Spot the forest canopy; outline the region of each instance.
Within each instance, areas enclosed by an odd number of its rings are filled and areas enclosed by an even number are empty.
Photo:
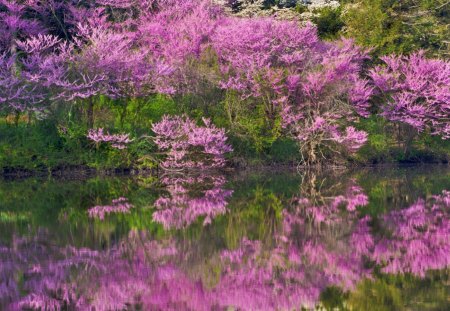
[[[272,17],[242,17],[234,15],[236,3],[217,4],[206,0],[172,0],[20,1],[0,0],[0,165],[3,170],[14,168],[30,169],[77,165],[99,168],[150,168],[161,164],[165,168],[217,167],[263,162],[299,163],[303,165],[383,162],[390,161],[448,161],[450,130],[450,66],[448,60],[448,4],[444,0],[376,1],[341,1],[340,6],[315,9],[311,21],[284,20]]]

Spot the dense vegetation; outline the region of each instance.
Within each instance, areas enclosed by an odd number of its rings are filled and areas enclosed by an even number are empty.
[[[343,1],[339,8],[323,9],[313,20],[317,25],[263,18],[237,18],[208,1],[164,0],[16,1],[0,0],[0,169],[4,172],[20,169],[38,169],[51,170],[68,166],[86,166],[98,168],[153,168],[160,164],[167,170],[189,167],[220,167],[226,164],[243,165],[250,163],[285,163],[316,164],[373,163],[395,161],[422,161],[447,162],[450,157],[450,65],[448,61],[448,4],[445,0],[378,1]]]

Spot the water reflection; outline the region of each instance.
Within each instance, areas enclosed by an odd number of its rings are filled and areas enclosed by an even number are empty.
[[[161,181],[167,190],[169,196],[162,196],[156,200],[154,204],[157,209],[153,214],[153,221],[163,224],[165,229],[169,229],[173,228],[178,229],[184,228],[190,225],[200,217],[204,217],[203,225],[210,224],[213,218],[226,213],[227,199],[232,195],[233,191],[224,189],[224,185],[226,181],[225,177],[220,175],[201,175],[187,176],[167,175],[162,177]]]
[[[413,303],[413,309],[431,306],[435,309],[445,309],[448,304],[448,268],[450,264],[450,196],[448,175],[442,170],[442,179],[425,173],[395,177],[360,171],[322,174],[309,172],[303,176],[296,174],[269,174],[245,176],[163,176],[159,184],[144,188],[141,180],[80,182],[75,190],[83,198],[92,198],[86,202],[71,197],[70,203],[49,199],[58,214],[50,225],[41,221],[35,208],[4,206],[0,210],[4,214],[12,215],[30,209],[29,218],[12,217],[0,219],[0,233],[6,233],[0,240],[0,308],[8,310],[34,309],[51,310],[65,309],[82,310],[92,308],[98,310],[221,310],[231,306],[243,310],[271,310],[342,306],[368,309],[379,304],[391,310]],[[0,184],[0,199],[10,203],[8,188],[19,184]],[[421,282],[435,291],[425,291]],[[409,189],[407,193],[398,191],[398,187]],[[422,306],[419,297],[428,303]],[[391,188],[391,192],[379,191]],[[91,204],[100,201],[107,204]]]
[[[446,268],[450,265],[450,191],[444,190],[441,195],[436,195],[428,200],[420,199],[408,208],[400,210],[395,210],[381,217],[381,221],[385,230],[383,237],[376,243],[372,256],[373,260],[382,266],[382,271],[386,273],[411,273],[423,277],[428,270],[433,269],[438,270]]]
[[[88,211],[89,216],[93,218],[98,218],[102,220],[105,218],[105,215],[113,213],[130,213],[130,209],[134,206],[133,205],[129,203],[127,198],[121,197],[120,197],[116,199],[113,199],[111,204],[109,205],[98,205],[91,208]]]

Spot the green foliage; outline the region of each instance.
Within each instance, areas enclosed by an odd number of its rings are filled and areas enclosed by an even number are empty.
[[[359,128],[364,130],[369,134],[368,141],[358,152],[355,160],[365,163],[373,164],[391,162],[409,162],[413,163],[420,162],[448,163],[450,159],[450,141],[441,139],[440,137],[434,136],[427,133],[422,133],[413,140],[409,141],[405,141],[406,133],[412,129],[407,128],[403,128],[389,122],[382,117],[372,116],[371,117],[360,121]]]
[[[101,97],[97,98],[94,104],[94,128],[100,128],[111,129],[112,133],[127,132],[135,139],[126,150],[119,150],[112,148],[106,144],[101,144],[97,147],[86,138],[88,128],[84,119],[84,103],[72,103],[63,107],[56,107],[42,120],[37,119],[37,116],[28,116],[28,120],[22,119],[17,126],[6,120],[10,118],[0,118],[0,170],[7,171],[11,169],[38,170],[52,170],[75,166],[87,166],[98,169],[110,169],[136,167],[141,168],[154,168],[156,164],[155,159],[147,155],[157,150],[147,137],[151,134],[151,124],[160,120],[164,114],[174,114],[178,113],[174,100],[162,95],[156,95],[144,100],[116,101]]]
[[[426,133],[422,133],[419,137],[414,143],[413,147],[413,151],[409,158],[415,162],[437,162],[448,163],[450,160],[450,140],[444,140],[439,137],[430,135]]]
[[[298,2],[295,8],[295,11],[300,14],[301,14],[308,11],[308,7],[305,5],[299,2]]]
[[[342,7],[335,8],[329,7],[325,7],[321,9],[313,12],[317,14],[312,20],[317,26],[318,33],[320,38],[329,40],[339,38],[341,30],[345,25],[341,17],[342,11]]]
[[[286,138],[280,138],[275,140],[268,152],[271,161],[278,163],[298,163],[301,159],[299,151],[297,144],[294,140]]]
[[[51,166],[58,166],[64,163],[68,164],[77,162],[76,158],[64,148],[64,141],[59,135],[54,123],[50,122],[40,122],[35,125],[20,124],[16,127],[8,124],[0,124],[0,163],[2,168],[44,169]]]
[[[391,161],[392,160],[391,153],[391,149],[395,142],[393,138],[390,134],[388,129],[389,125],[388,121],[383,118],[375,116],[371,116],[371,117],[367,119],[363,119],[360,121],[359,128],[367,132],[369,134],[367,143],[358,151],[357,159],[363,162],[376,163]]]
[[[234,91],[228,91],[221,105],[222,110],[219,115],[223,115],[222,120],[223,124],[218,123],[219,126],[224,126],[230,129],[229,131],[230,141],[236,143],[234,150],[236,155],[243,155],[248,156],[252,154],[256,156],[267,156],[270,152],[272,145],[281,135],[281,119],[279,115],[274,116],[274,118],[268,118],[267,113],[267,106],[258,99],[242,99]]]
[[[372,47],[375,55],[394,53],[408,53],[420,49],[426,49],[429,55],[440,56],[449,54],[449,33],[448,29],[450,4],[445,0],[408,0],[404,1],[388,0],[348,0],[344,2],[341,18],[345,25],[343,32],[347,36],[355,39],[357,43],[365,46]]]

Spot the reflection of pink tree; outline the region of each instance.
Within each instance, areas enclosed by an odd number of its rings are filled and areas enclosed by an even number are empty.
[[[131,306],[147,310],[152,309],[162,310],[173,309],[210,310],[212,304],[208,294],[200,283],[192,280],[180,269],[172,264],[178,253],[172,240],[158,242],[133,231],[117,245],[104,251],[96,251],[91,249],[67,247],[60,248],[45,243],[46,234],[42,232],[33,238],[16,239],[11,247],[0,247],[0,259],[2,264],[0,268],[0,307],[4,307],[8,310],[55,310],[68,309],[123,310]],[[23,275],[23,281],[17,280],[17,275]]]
[[[104,219],[105,215],[113,213],[130,213],[130,209],[134,206],[127,201],[129,200],[123,197],[119,197],[121,198],[114,199],[110,205],[99,205],[92,207],[88,210],[89,217],[96,218],[98,218],[102,220]]]
[[[98,262],[99,252],[87,249],[76,249],[69,247],[60,249],[48,243],[46,233],[41,231],[33,237],[14,238],[10,247],[0,247],[0,306],[7,306],[6,310],[21,310],[25,309],[40,310],[60,310],[64,306],[76,308],[82,308],[86,302],[76,291],[78,284],[69,282],[70,271],[81,268],[88,273],[102,268]],[[20,283],[17,278],[18,275],[22,275],[23,279]]]
[[[449,219],[450,197],[450,191],[445,191],[440,195],[435,196],[429,201],[419,200],[414,204],[408,208],[391,212],[382,218],[384,223],[391,234],[383,238],[376,244],[373,259],[379,264],[383,266],[383,272],[390,273],[411,273],[423,277],[428,270],[435,269],[444,269],[450,265],[450,223]]]
[[[318,206],[315,198],[295,199],[293,208],[283,210],[283,231],[276,236],[277,244],[273,249],[265,249],[261,242],[244,239],[237,250],[223,252],[222,257],[224,270],[221,281],[216,289],[220,305],[230,305],[245,309],[289,309],[300,306],[313,307],[318,303],[320,294],[328,286],[337,286],[346,290],[351,290],[364,278],[370,278],[373,271],[366,266],[365,262],[374,262],[382,267],[384,273],[411,273],[423,278],[427,271],[445,269],[450,265],[450,228],[448,218],[448,208],[450,204],[450,192],[446,191],[428,201],[420,200],[409,208],[391,212],[383,217],[383,222],[390,233],[380,237],[372,231],[369,215],[358,220],[355,207],[368,205],[368,198],[357,185],[350,185],[342,196],[323,198]]]
[[[362,278],[370,276],[370,270],[364,267],[364,258],[372,247],[373,243],[368,224],[369,219],[365,218],[358,222],[356,218],[355,207],[367,205],[368,201],[361,188],[351,184],[344,195],[328,198],[319,206],[314,206],[311,200],[305,198],[294,200],[294,207],[283,211],[283,231],[276,236],[277,243],[274,249],[265,250],[259,241],[251,241],[244,239],[238,250],[226,251],[221,255],[226,269],[216,290],[220,305],[229,305],[244,309],[290,309],[301,306],[313,308],[317,303],[321,292],[329,286],[338,286],[348,290],[353,288]]]
[[[227,199],[232,195],[233,191],[223,189],[225,182],[224,176],[212,176],[206,177],[202,175],[184,178],[180,178],[167,176],[161,180],[166,185],[170,195],[169,197],[161,197],[155,203],[157,210],[153,214],[153,219],[157,222],[163,224],[166,229],[173,228],[181,229],[188,226],[194,222],[200,217],[204,217],[203,224],[206,225],[211,223],[212,219],[227,212],[226,206],[228,205]],[[191,189],[200,188],[200,194],[193,196]]]
[[[344,195],[340,195],[331,197],[323,197],[320,195],[316,195],[312,198],[298,198],[294,199],[294,203],[296,203],[296,208],[294,212],[299,219],[312,219],[314,223],[319,224],[323,222],[328,224],[342,220],[340,213],[340,211],[345,210],[351,213],[355,212],[357,206],[364,206],[368,204],[368,197],[363,192],[362,188],[352,183],[345,191]]]
[[[244,310],[294,309],[302,306],[313,308],[319,302],[321,291],[330,286],[337,286],[350,291],[363,278],[370,278],[373,271],[365,266],[365,261],[374,261],[388,273],[413,273],[421,278],[429,269],[444,269],[450,265],[448,208],[450,204],[450,192],[446,191],[425,201],[419,200],[409,208],[393,211],[383,217],[383,225],[390,231],[387,235],[379,237],[371,231],[369,217],[358,219],[355,207],[367,205],[367,198],[359,187],[351,183],[342,195],[324,198],[317,208],[328,211],[318,218],[309,210],[315,205],[312,198],[294,201],[282,214],[282,227],[275,237],[275,246],[269,246],[259,241],[252,241],[244,238],[237,249],[220,251],[220,256],[208,259],[211,263],[217,258],[220,271],[220,279],[210,288],[205,287],[192,266],[192,262],[186,263],[190,248],[181,252],[173,239],[155,240],[144,232],[132,231],[128,235],[106,250],[94,250],[85,248],[61,247],[48,242],[48,234],[41,230],[34,237],[14,238],[11,245],[0,245],[0,307],[7,310],[36,309],[81,309],[110,310],[124,309],[165,310],[169,309],[186,310],[202,310],[221,309],[230,306]],[[175,182],[174,176],[162,182],[179,188],[178,193],[188,194],[193,191],[185,185],[193,181],[208,183],[214,187],[220,187],[224,181],[219,178],[214,179],[201,176],[195,179],[182,176]]]

